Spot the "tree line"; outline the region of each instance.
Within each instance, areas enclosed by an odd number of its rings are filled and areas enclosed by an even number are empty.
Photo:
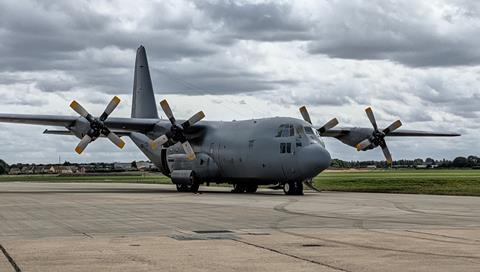
[[[419,158],[411,160],[405,160],[405,159],[393,161],[392,167],[397,168],[461,168],[465,168],[480,169],[480,157],[472,155],[464,157],[462,156],[456,157],[452,160],[445,159],[437,160],[430,158],[423,159]],[[374,166],[378,168],[383,168],[387,167],[387,163],[384,161],[376,161],[372,160],[368,161],[346,161],[338,159],[332,159],[331,164],[331,168],[365,168],[369,167]]]

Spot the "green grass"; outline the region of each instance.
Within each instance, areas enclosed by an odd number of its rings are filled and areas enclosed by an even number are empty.
[[[0,176],[0,182],[12,182],[16,181],[21,182],[49,182],[66,183],[70,182],[83,183],[92,183],[96,182],[103,183],[146,183],[151,184],[155,183],[162,184],[172,184],[169,178],[165,176],[161,175],[148,174],[144,175],[133,175],[129,174],[127,175],[118,175],[84,176],[69,176],[47,175],[26,175]]]
[[[422,194],[463,195],[480,196],[480,170],[434,170],[378,170],[354,172],[325,172],[316,177],[314,180],[316,187],[322,190],[335,191],[368,192],[397,193]],[[149,173],[145,174],[129,173],[130,174],[101,176],[55,176],[51,175],[9,176],[0,176],[0,182],[11,182],[15,181],[30,182],[70,182],[85,183],[92,182],[107,183],[111,182],[120,183],[138,183],[161,184],[171,184],[170,179],[162,175]]]
[[[462,195],[480,196],[480,170],[441,170],[433,169],[431,170],[390,170],[384,171],[380,170],[356,172],[326,172],[321,174],[314,179],[316,187],[323,190],[338,191],[365,192],[399,193],[420,194]]]

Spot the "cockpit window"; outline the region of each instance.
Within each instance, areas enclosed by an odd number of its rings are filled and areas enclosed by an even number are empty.
[[[307,135],[308,136],[309,136],[313,138],[319,138],[320,136],[320,135],[317,130],[312,128],[313,127],[304,127],[305,131]]]
[[[277,131],[276,137],[287,137],[294,136],[294,126],[291,124],[284,124],[280,125]]]
[[[314,131],[313,131],[312,127],[306,127],[304,128],[307,135],[315,135]]]

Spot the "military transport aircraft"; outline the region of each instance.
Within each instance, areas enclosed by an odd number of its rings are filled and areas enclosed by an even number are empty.
[[[259,185],[274,185],[278,188],[282,188],[286,194],[303,194],[303,182],[311,186],[311,179],[330,166],[331,157],[320,136],[333,137],[361,151],[368,150],[380,146],[388,162],[392,163],[392,157],[385,141],[386,136],[459,136],[458,134],[429,132],[406,130],[397,130],[402,124],[398,119],[385,129],[379,129],[371,108],[365,110],[373,128],[345,128],[333,129],[339,122],[334,118],[318,129],[313,126],[307,110],[304,106],[299,109],[304,120],[287,117],[278,117],[226,122],[218,121],[201,121],[205,116],[202,110],[187,120],[176,120],[166,99],[159,103],[168,120],[159,119],[145,50],[141,45],[137,51],[134,76],[131,118],[108,118],[120,102],[118,97],[113,98],[99,117],[95,117],[74,100],[69,106],[81,116],[65,116],[18,114],[0,114],[0,122],[5,122],[64,127],[63,130],[45,130],[44,134],[73,135],[81,139],[75,150],[79,154],[83,152],[87,145],[100,137],[105,137],[121,149],[125,144],[121,137],[129,137],[139,148],[165,175],[169,176],[180,192],[196,192],[201,184],[214,182],[234,184],[232,192],[255,192]]]

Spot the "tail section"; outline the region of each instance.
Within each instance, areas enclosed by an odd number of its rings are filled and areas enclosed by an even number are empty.
[[[158,114],[150,75],[147,59],[145,48],[141,45],[137,50],[135,65],[134,79],[133,92],[133,98],[131,118],[158,118]]]

